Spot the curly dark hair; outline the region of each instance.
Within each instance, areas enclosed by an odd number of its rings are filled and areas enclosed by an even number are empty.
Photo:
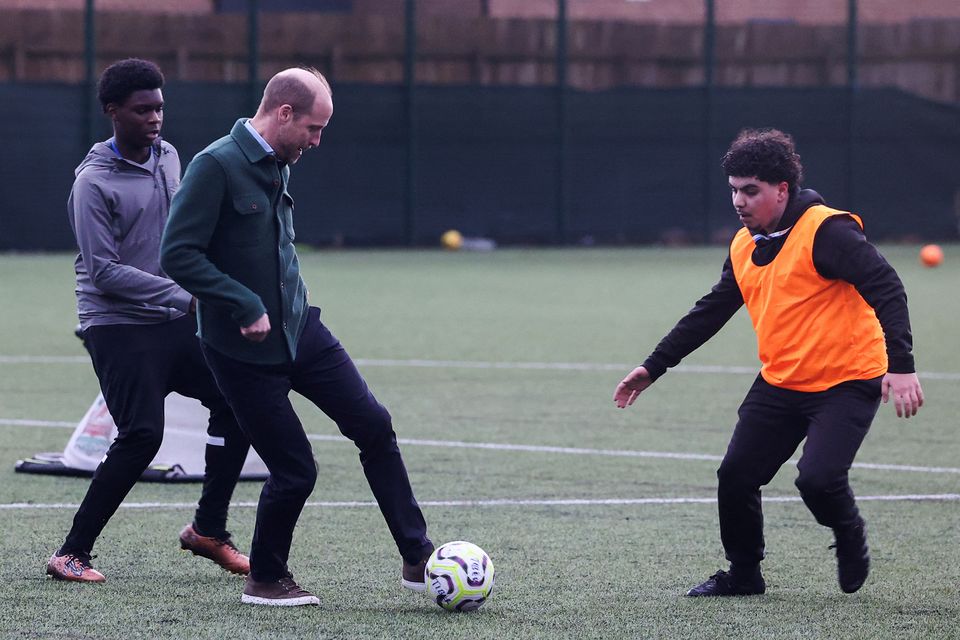
[[[772,184],[787,182],[791,192],[796,192],[803,180],[803,169],[799,155],[796,151],[794,141],[790,135],[775,129],[744,129],[738,135],[722,158],[721,164],[728,177],[756,177],[760,180]]]
[[[164,77],[158,66],[152,62],[136,58],[128,58],[114,63],[105,69],[99,79],[97,87],[98,98],[105,113],[109,103],[121,104],[133,93],[140,90],[151,90],[161,88],[164,84]]]

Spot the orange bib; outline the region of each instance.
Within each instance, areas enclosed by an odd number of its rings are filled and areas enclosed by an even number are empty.
[[[887,360],[883,332],[873,309],[864,301],[852,284],[839,280],[825,279],[817,273],[813,263],[813,244],[815,235],[821,224],[833,215],[851,215],[862,228],[862,222],[858,216],[819,205],[807,210],[797,221],[775,259],[768,265],[756,267],[751,258],[755,244],[749,231],[743,227],[731,241],[730,254],[733,270],[757,335],[762,377],[771,385],[803,392],[822,391],[848,380],[870,379],[887,373]]]

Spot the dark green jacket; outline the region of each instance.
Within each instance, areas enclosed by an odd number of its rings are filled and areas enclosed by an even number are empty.
[[[282,364],[295,358],[298,339],[306,320],[307,297],[294,244],[293,214],[294,202],[286,190],[290,171],[265,150],[244,126],[245,118],[236,122],[229,135],[212,143],[190,162],[172,203],[161,246],[161,265],[169,276],[198,299],[198,335],[209,346],[233,359],[260,364]],[[254,322],[266,312],[272,328],[264,342],[254,343],[241,336],[240,328]]]

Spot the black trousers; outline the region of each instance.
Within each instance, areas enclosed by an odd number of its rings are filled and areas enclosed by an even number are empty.
[[[197,399],[211,412],[207,432],[214,444],[208,444],[205,453],[205,480],[193,523],[200,533],[210,536],[225,536],[229,503],[250,447],[204,360],[196,334],[196,318],[188,315],[169,322],[147,325],[126,324],[94,326],[87,329],[84,335],[106,404],[118,428],[118,434],[95,473],[60,552],[89,552],[107,523],[159,450],[163,438],[165,397],[172,392]]]
[[[763,520],[760,488],[770,482],[780,468],[791,456],[805,437],[806,441],[798,465],[799,474],[795,482],[806,505],[820,524],[840,530],[857,522],[859,514],[848,479],[848,472],[876,414],[881,397],[881,378],[842,383],[822,392],[798,392],[772,386],[758,376],[739,409],[739,419],[718,473],[719,482],[718,495],[721,537],[727,559],[735,566],[751,567],[757,565],[764,556]]]
[[[259,581],[273,581],[288,573],[287,563],[294,529],[305,503],[315,486],[317,469],[310,443],[288,397],[291,389],[306,397],[336,423],[340,431],[358,447],[362,468],[401,555],[410,563],[418,562],[431,544],[426,534],[426,524],[413,493],[387,410],[377,401],[341,344],[320,321],[320,309],[310,308],[305,328],[299,340],[297,356],[292,363],[277,365],[251,364],[232,359],[203,343],[203,350],[212,371],[250,441],[270,472],[260,496],[250,557],[252,579]]]

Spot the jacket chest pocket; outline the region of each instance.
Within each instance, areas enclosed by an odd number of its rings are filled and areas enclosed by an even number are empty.
[[[264,193],[241,194],[233,198],[233,206],[236,214],[226,228],[228,243],[235,246],[254,245],[270,241],[276,237],[268,198]]]

